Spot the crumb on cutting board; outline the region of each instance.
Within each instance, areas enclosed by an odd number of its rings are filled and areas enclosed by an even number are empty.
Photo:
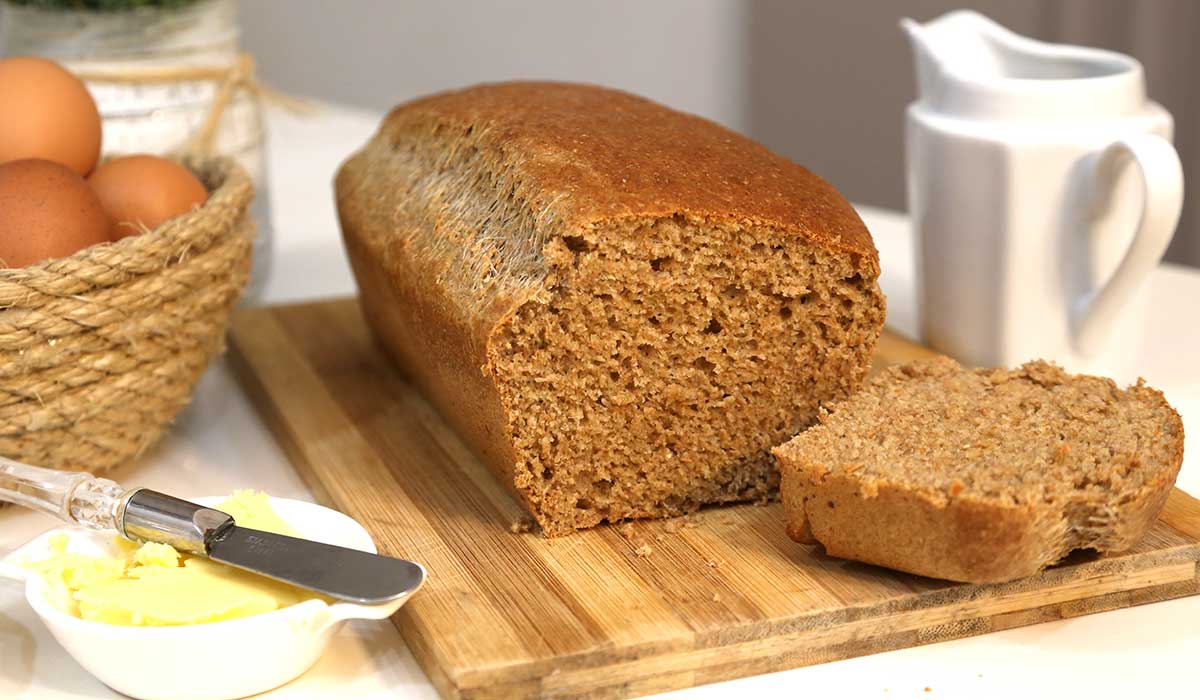
[[[617,527],[619,534],[627,539],[632,539],[635,534],[635,529],[632,523],[626,522]]]
[[[643,544],[634,550],[634,554],[639,557],[644,558],[651,556],[653,554],[653,550],[651,546],[647,544]]]
[[[536,523],[530,516],[525,516],[512,522],[509,527],[509,531],[513,534],[521,534],[533,531]]]

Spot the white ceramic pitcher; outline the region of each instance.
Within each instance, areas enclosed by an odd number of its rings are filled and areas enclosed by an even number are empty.
[[[1145,331],[1146,280],[1163,255],[1178,222],[1183,196],[1182,168],[1171,142],[1172,116],[1146,97],[1142,65],[1128,56],[1101,50],[1043,43],[1019,36],[977,13],[958,10],[925,24],[902,20],[915,51],[919,97],[907,110],[906,136],[909,204],[917,239],[917,272],[922,334],[927,344],[970,365],[1012,365],[1038,357],[1055,360],[1072,371],[1099,373],[1126,380],[1137,376],[1137,356]]]

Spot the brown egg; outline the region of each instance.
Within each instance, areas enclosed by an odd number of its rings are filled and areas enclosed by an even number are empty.
[[[107,161],[97,168],[88,179],[112,221],[112,241],[154,229],[164,222],[203,204],[208,196],[206,188],[189,170],[170,160],[148,155],[134,155]]]
[[[97,107],[89,91],[79,79],[58,64],[45,59],[28,57],[15,57],[0,61],[0,163],[29,158],[45,159],[65,165],[80,175],[86,175],[96,166],[101,146],[101,122]]]
[[[99,200],[83,178],[65,166],[43,159],[23,159],[0,165],[0,259],[3,267],[23,267],[46,259],[63,257],[94,244],[108,241],[109,221]]]

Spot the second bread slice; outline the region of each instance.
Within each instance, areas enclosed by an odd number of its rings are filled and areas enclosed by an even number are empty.
[[[1079,548],[1118,552],[1133,547],[1156,518],[1173,485],[1183,457],[1183,422],[1158,391],[1140,384],[1121,390],[1109,379],[1068,374],[1054,365],[1036,360],[1014,370],[967,370],[946,357],[885,370],[854,397],[831,406],[819,424],[774,450],[782,471],[782,491],[790,536],[800,541],[822,543],[829,554],[938,578],[975,582],[1005,581],[1032,574]]]

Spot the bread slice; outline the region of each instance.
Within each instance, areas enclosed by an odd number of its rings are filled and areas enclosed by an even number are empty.
[[[823,544],[829,554],[932,577],[971,582],[999,582],[1030,575],[1080,548],[1112,553],[1128,549],[1140,539],[1157,516],[1174,483],[1184,457],[1182,420],[1158,391],[1139,383],[1121,391],[1110,379],[1068,374],[1053,364],[1035,360],[1017,369],[964,369],[951,359],[941,357],[885,370],[850,399],[831,405],[815,426],[774,450],[782,472],[782,492],[789,536],[803,542]]]
[[[504,484],[519,497],[547,535],[559,535],[610,520],[683,514],[704,504],[764,498],[778,489],[770,447],[815,421],[819,403],[849,394],[864,379],[884,317],[877,252],[861,219],[833,187],[803,168],[718,125],[622,92],[590,86],[552,83],[509,83],[440,94],[396,107],[369,143],[343,165],[335,181],[339,216],[366,317],[382,345]]]

